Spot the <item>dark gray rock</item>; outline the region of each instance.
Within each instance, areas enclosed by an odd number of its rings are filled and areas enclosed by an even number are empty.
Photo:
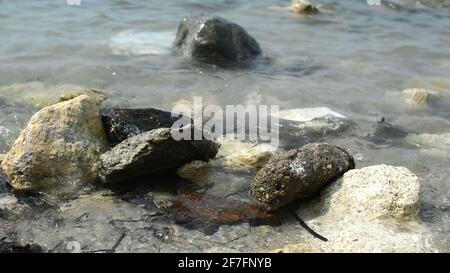
[[[376,128],[374,133],[366,136],[372,142],[377,145],[392,146],[398,145],[404,142],[404,140],[410,132],[398,126],[393,125],[387,122],[383,116],[377,123]]]
[[[172,132],[178,129],[160,128],[131,137],[122,142],[101,156],[101,168],[100,177],[103,182],[108,185],[120,185],[138,176],[149,175],[176,169],[189,162],[196,160],[208,160],[214,157],[217,153],[220,145],[212,141],[204,139],[200,140],[181,140],[177,141],[173,139]],[[191,130],[191,134],[194,135],[194,127],[188,126],[182,130]]]
[[[172,113],[152,108],[144,109],[105,109],[101,111],[102,120],[108,140],[112,146],[114,146],[128,138],[132,137],[139,134],[159,128],[170,128],[180,117],[171,117]]]
[[[329,183],[350,169],[354,169],[354,162],[352,156],[344,150],[338,147],[323,143],[313,143],[302,146],[300,149],[295,149],[279,155],[272,159],[259,171],[255,177],[251,187],[251,198],[254,203],[263,208],[269,211],[275,210],[299,198],[308,198],[313,196]]]
[[[218,65],[225,64],[244,64],[254,59],[263,53],[257,41],[251,36],[240,26],[236,24],[219,17],[214,17],[203,15],[199,16],[184,18],[180,23],[174,45],[179,55],[189,57],[193,57],[201,61]]]
[[[2,238],[0,238],[0,253],[41,253],[45,252],[44,248],[36,244],[30,244],[22,245],[9,241],[8,242],[6,237]]]

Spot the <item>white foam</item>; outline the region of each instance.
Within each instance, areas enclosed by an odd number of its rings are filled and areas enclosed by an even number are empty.
[[[137,32],[134,30],[127,30],[119,33],[110,39],[109,46],[113,54],[118,55],[123,55],[128,56],[132,55],[136,56],[143,55],[162,55],[170,53],[170,50],[172,46],[175,36],[173,32]]]
[[[278,113],[278,117],[282,119],[295,121],[302,122],[306,122],[312,120],[316,118],[327,116],[331,116],[339,118],[345,118],[345,116],[341,114],[334,111],[327,107],[316,107],[312,108],[302,108],[285,110],[281,111]]]

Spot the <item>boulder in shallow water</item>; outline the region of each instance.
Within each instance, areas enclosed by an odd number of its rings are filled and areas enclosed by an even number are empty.
[[[302,143],[315,142],[319,139],[328,136],[340,136],[351,129],[353,124],[345,116],[326,107],[315,107],[311,108],[303,108],[284,110],[273,116],[279,118],[279,134],[280,138],[290,144],[289,145]]]
[[[1,165],[11,184],[15,189],[36,191],[53,192],[63,194],[70,194],[87,182],[96,180],[100,165],[100,156],[107,148],[107,143],[96,100],[86,95],[82,95],[74,99],[56,104],[42,109],[33,116],[12,147],[5,157]]]
[[[104,183],[109,185],[120,184],[139,176],[152,174],[165,171],[173,170],[189,162],[196,160],[208,160],[214,157],[218,151],[219,145],[212,141],[204,139],[200,140],[174,140],[172,136],[172,132],[179,129],[160,128],[131,137],[122,142],[101,156],[101,161],[102,165],[101,172],[101,178]],[[186,126],[182,130],[197,130],[190,126]]]
[[[336,215],[345,214],[352,217],[364,219],[368,221],[375,218],[389,216],[401,220],[413,218],[417,215],[419,207],[420,179],[414,174],[404,167],[397,167],[386,165],[376,165],[355,170],[349,171],[326,191],[322,197],[323,202],[329,207],[329,212]]]
[[[415,107],[424,107],[428,106],[429,101],[435,98],[439,97],[439,93],[437,92],[424,89],[412,88],[414,89],[407,89],[402,92],[403,94],[403,98],[404,102],[410,106]]]
[[[254,203],[270,211],[275,210],[299,198],[308,198],[313,196],[319,192],[323,187],[350,169],[354,169],[354,162],[352,156],[346,151],[338,147],[323,143],[314,143],[305,145],[299,149],[294,149],[273,158],[257,173],[251,186],[251,197]]]
[[[180,23],[174,45],[178,53],[183,56],[192,57],[205,62],[219,65],[224,64],[243,64],[254,59],[263,53],[257,41],[251,36],[241,26],[216,16],[201,15],[192,17],[184,18]]]
[[[101,111],[102,120],[104,125],[106,134],[110,144],[114,146],[126,139],[145,132],[160,128],[170,128],[180,117],[172,117],[172,113],[151,108],[147,109],[105,109]]]
[[[305,0],[292,0],[291,9],[292,12],[299,14],[315,14],[319,13],[319,12],[318,8],[311,4],[309,1]]]
[[[13,102],[33,106],[39,109],[61,102],[69,100],[84,94],[94,98],[99,104],[107,98],[105,93],[101,91],[89,88],[71,85],[52,85],[37,81],[32,82],[22,83],[16,83],[6,86],[0,87],[0,97],[4,97]]]

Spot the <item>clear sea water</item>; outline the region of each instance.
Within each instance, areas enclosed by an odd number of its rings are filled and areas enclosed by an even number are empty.
[[[450,131],[450,0],[408,0],[382,1],[383,6],[371,6],[364,0],[317,0],[323,13],[316,16],[302,16],[291,14],[288,8],[290,0],[179,0],[161,1],[117,0],[82,0],[79,6],[68,5],[66,0],[18,1],[0,0],[0,87],[38,82],[51,86],[76,85],[106,90],[109,105],[128,107],[151,107],[169,110],[175,101],[201,95],[207,103],[224,104],[277,104],[282,109],[325,106],[345,115],[357,125],[352,135],[328,140],[363,156],[357,167],[383,163],[407,167],[423,180],[421,221],[431,232],[434,249],[450,252],[450,140],[438,138],[427,146],[412,148],[407,145],[376,145],[364,138],[375,131],[376,120],[383,116],[390,123],[413,133],[442,135]],[[263,49],[265,60],[252,69],[230,70],[195,63],[172,54],[171,46],[180,20],[185,16],[200,13],[219,15],[242,26],[257,39]],[[35,109],[9,103],[9,97],[0,95],[0,153],[6,152]],[[441,97],[424,109],[411,108],[402,101],[401,91],[408,88],[426,88],[440,93]]]

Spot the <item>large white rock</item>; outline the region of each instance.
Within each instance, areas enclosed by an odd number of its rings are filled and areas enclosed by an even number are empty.
[[[345,175],[328,189],[321,198],[329,207],[329,213],[340,214],[344,214],[350,217],[357,217],[369,221],[375,218],[390,216],[400,220],[414,217],[418,214],[419,205],[420,179],[404,167],[397,167],[385,165],[377,165],[360,169],[348,171]]]
[[[297,213],[311,227],[317,232],[327,238],[329,242],[322,242],[311,236],[306,236],[304,243],[310,244],[313,252],[426,252],[433,251],[430,247],[428,241],[428,231],[415,220],[419,207],[420,179],[406,168],[383,165],[376,165],[368,167],[349,171],[340,179],[323,192],[320,197],[300,207]]]
[[[97,101],[93,98],[86,95],[82,95],[74,99],[56,104],[42,109],[31,118],[27,126],[21,133],[1,163],[1,168],[14,188],[22,190],[41,191],[65,194],[71,194],[85,183],[96,180],[100,166],[100,156],[108,147],[105,134],[99,112]]]

